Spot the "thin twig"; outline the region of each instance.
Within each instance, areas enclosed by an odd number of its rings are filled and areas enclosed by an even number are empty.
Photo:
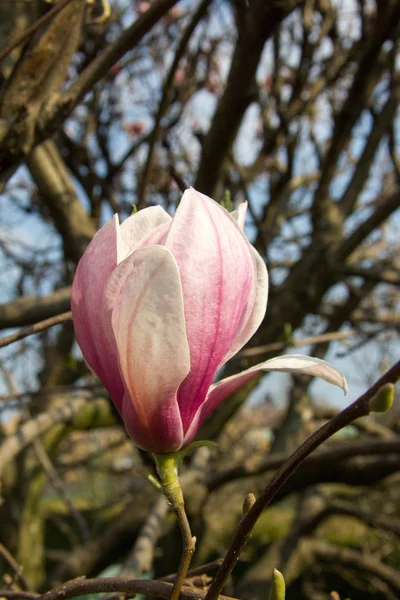
[[[2,598],[7,598],[10,600],[35,600],[41,596],[34,592],[25,591],[21,591],[5,589],[0,589],[0,594]]]
[[[30,390],[18,393],[12,393],[4,395],[0,395],[0,402],[5,402],[13,399],[17,400],[21,400],[25,398],[45,397],[57,394],[74,393],[79,393],[83,391],[91,391],[93,394],[100,393],[104,390],[104,386],[99,382],[94,381],[77,385],[75,384],[58,385],[49,387],[44,389]]]
[[[391,454],[400,454],[400,438],[397,436],[387,440],[359,441],[345,444],[331,445],[316,452],[306,458],[303,465],[305,470],[316,472],[322,465],[343,464],[343,470],[345,467],[345,462],[355,457],[359,457],[363,456],[370,457],[383,456]],[[280,452],[268,456],[266,460],[255,468],[246,463],[234,467],[228,470],[218,473],[206,480],[207,489],[210,494],[222,486],[242,478],[247,478],[259,476],[282,467],[286,463],[289,458],[286,453]]]
[[[49,481],[62,500],[63,500],[71,515],[75,521],[83,541],[86,542],[90,540],[90,532],[87,524],[82,515],[72,502],[60,476],[58,474],[43,446],[42,442],[37,437],[33,441],[33,448],[42,466],[48,477]]]
[[[10,600],[66,600],[74,597],[88,594],[109,593],[125,593],[131,595],[140,594],[169,599],[173,587],[171,583],[159,581],[155,581],[140,579],[127,579],[115,577],[108,578],[98,578],[92,579],[78,578],[67,582],[49,591],[42,595],[39,594],[5,589],[0,589],[0,597],[4,597]],[[186,600],[205,599],[206,592],[197,588],[186,586],[181,590],[181,599]],[[234,600],[236,599],[221,595],[219,600]]]
[[[106,46],[102,52],[84,69],[78,78],[66,91],[61,97],[60,104],[55,115],[51,115],[51,122],[54,118],[58,123],[60,118],[64,119],[70,114],[75,106],[94,85],[107,74],[110,68],[128,52],[135,48],[152,27],[179,1],[177,0],[153,0],[148,10],[144,13],[129,27],[122,32],[115,41]]]
[[[31,443],[36,438],[40,436],[46,432],[56,424],[71,422],[74,418],[87,404],[88,395],[81,394],[81,396],[71,399],[65,403],[39,415],[20,426],[16,434],[8,436],[3,442],[0,447],[0,481],[5,468],[9,462]],[[90,395],[91,399],[90,406],[93,411],[96,404],[101,406],[103,402],[101,399],[94,399]]]
[[[171,595],[169,600],[177,600],[180,598],[181,590],[187,575],[188,571],[195,549],[195,538],[192,537],[189,521],[188,521],[185,509],[184,504],[177,505],[179,506],[174,506],[173,509],[177,517],[181,531],[183,544],[182,554],[181,559]]]
[[[279,490],[302,462],[318,447],[335,433],[356,419],[370,413],[369,402],[386,383],[396,383],[400,377],[400,361],[388,371],[369,389],[353,403],[330,420],[305,440],[284,463],[266,487],[248,513],[240,522],[224,560],[213,581],[207,593],[205,600],[216,600],[226,583],[239,558],[242,551],[250,536],[255,524],[263,511],[270,503]]]
[[[161,120],[167,107],[169,94],[173,83],[175,74],[193,33],[201,19],[205,16],[210,0],[203,0],[199,5],[198,9],[183,35],[171,66],[167,75],[158,109],[154,121],[154,126],[150,135],[148,152],[143,174],[137,202],[137,208],[140,209],[144,207],[145,203],[145,195],[153,157],[154,150],[161,124]]]
[[[0,62],[16,47],[18,46],[26,40],[44,23],[51,18],[56,14],[62,10],[71,0],[60,0],[57,4],[41,17],[39,18],[29,27],[21,34],[14,39],[4,50],[0,52]]]
[[[210,562],[191,569],[187,573],[187,577],[194,577],[198,575],[202,575],[207,573],[212,570],[219,568],[222,563],[222,558]],[[175,581],[176,577],[176,573],[174,573],[160,578],[160,580],[165,581]]]
[[[25,578],[22,573],[22,566],[18,564],[18,563],[15,559],[5,547],[0,542],[0,556],[3,560],[5,564],[9,566],[13,573],[15,580],[24,590],[28,590],[29,588],[28,584]]]
[[[4,337],[0,339],[0,348],[6,346],[19,340],[34,334],[38,333],[47,329],[53,326],[61,324],[71,320],[72,316],[71,310],[67,312],[63,313],[55,316],[36,323],[19,331]]]
[[[152,567],[155,548],[158,540],[162,534],[163,526],[169,508],[166,500],[164,496],[160,496],[153,505],[147,518],[135,541],[133,548],[124,563],[120,573],[121,576],[137,577],[143,573],[150,572]]]
[[[281,351],[288,347],[296,347],[308,345],[325,343],[331,341],[338,341],[350,338],[359,334],[359,332],[352,330],[345,330],[347,331],[325,333],[300,339],[292,339],[289,344],[286,342],[278,342],[246,349],[237,354],[235,358],[239,358],[250,357],[274,351]]]

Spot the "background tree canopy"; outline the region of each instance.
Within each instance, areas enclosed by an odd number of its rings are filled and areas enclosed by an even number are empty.
[[[79,575],[96,576],[103,572],[156,578],[176,570],[181,540],[154,488],[133,470],[148,459],[131,446],[103,388],[88,370],[77,347],[70,318],[70,291],[76,264],[96,230],[116,212],[122,220],[136,210],[159,203],[172,215],[184,189],[190,185],[221,202],[248,202],[247,235],[265,260],[271,277],[268,310],[262,326],[244,350],[230,361],[223,375],[232,374],[297,345],[314,357],[347,358],[347,374],[367,387],[394,359],[399,339],[399,231],[400,227],[399,66],[400,1],[396,0],[202,0],[198,2],[167,0],[57,0],[3,0],[0,4],[0,290],[0,327],[5,335],[0,366],[1,420],[0,447],[2,568],[5,588],[12,572],[5,548],[23,565],[23,574],[14,575],[16,583],[39,591]],[[304,463],[262,517],[225,593],[245,599],[266,597],[273,566],[279,566],[286,576],[289,598],[327,600],[336,589],[341,598],[391,600],[400,597],[399,557],[400,553],[400,438],[395,409],[386,419],[357,421]],[[196,566],[223,556],[238,518],[245,494],[260,491],[289,451],[335,412],[322,394],[309,392],[310,378],[293,376],[285,389],[267,393],[269,379],[258,388],[258,402],[250,407],[244,402],[260,380],[225,402],[205,424],[198,438],[218,440],[218,449],[201,449],[190,461],[183,476],[189,514],[197,540]],[[32,329],[38,334],[14,340],[14,330],[47,319],[51,322]],[[357,370],[352,358],[354,352],[365,362]]]

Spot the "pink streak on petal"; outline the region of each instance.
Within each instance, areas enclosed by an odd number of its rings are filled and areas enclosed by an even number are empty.
[[[231,345],[227,354],[224,358],[224,364],[233,356],[248,342],[258,329],[262,322],[266,313],[268,294],[268,273],[264,261],[257,251],[251,245],[251,250],[254,258],[256,273],[253,305],[250,313],[242,328],[237,333]]]
[[[108,342],[102,326],[102,316],[103,292],[108,278],[117,264],[118,226],[118,217],[116,217],[104,225],[96,234],[79,262],[73,284],[71,298],[71,305],[74,327],[78,343],[88,365],[102,381],[119,411],[121,410],[124,389],[122,380],[119,372],[117,358]]]
[[[209,387],[219,366],[223,361],[238,331],[242,329],[252,310],[253,302],[255,271],[254,259],[248,242],[237,224],[225,209],[206,196],[191,189],[185,192],[172,223],[165,244],[172,252],[177,262],[181,276],[185,308],[185,315],[190,352],[191,368],[190,374],[181,385],[178,394],[178,400],[181,412],[184,430],[187,430],[195,413],[205,398]]]

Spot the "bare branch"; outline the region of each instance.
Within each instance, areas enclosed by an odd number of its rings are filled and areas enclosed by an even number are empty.
[[[51,484],[65,504],[76,524],[83,540],[87,542],[90,538],[90,533],[86,522],[82,515],[72,501],[63,482],[52,463],[44,448],[42,443],[38,438],[34,438],[32,442],[34,450]]]
[[[0,62],[16,47],[24,42],[40,27],[66,6],[72,0],[61,0],[41,17],[38,19],[28,28],[20,35],[15,39],[5,48],[0,52]]]
[[[374,229],[378,227],[394,212],[400,207],[400,191],[397,189],[394,193],[380,202],[375,210],[356,230],[343,240],[339,247],[337,257],[338,261],[344,261],[364,240]]]
[[[56,325],[64,323],[71,320],[72,314],[70,311],[39,322],[31,326],[17,332],[13,334],[0,338],[0,348],[8,345],[31,335],[38,333]]]
[[[248,348],[238,353],[237,358],[257,356],[261,354],[265,354],[270,352],[281,351],[288,347],[299,347],[311,344],[321,344],[332,341],[341,341],[355,336],[359,333],[354,330],[347,330],[349,331],[330,332],[304,338],[300,339],[294,339],[289,342],[280,342]]]
[[[294,0],[283,3],[277,2],[267,3],[262,0],[254,0],[249,6],[245,14],[245,22],[240,30],[225,90],[216,110],[211,127],[204,141],[201,159],[195,183],[196,189],[211,196],[215,196],[215,190],[225,159],[235,137],[245,112],[254,97],[255,76],[258,65],[265,43],[272,35],[283,19],[289,15],[300,3]]]
[[[187,46],[197,26],[205,15],[210,4],[211,0],[202,0],[196,12],[187,28],[183,34],[180,42],[175,54],[174,59],[168,72],[163,88],[162,95],[154,121],[153,129],[149,141],[149,147],[142,177],[137,204],[138,209],[145,207],[145,195],[154,151],[161,124],[161,120],[168,106],[168,99],[174,79],[174,77]]]
[[[135,541],[134,546],[124,562],[120,575],[126,577],[136,577],[143,573],[151,571],[154,558],[154,552],[157,541],[162,533],[162,526],[168,511],[168,505],[163,495],[159,497],[150,510],[148,517]]]
[[[87,401],[88,397],[82,395],[80,397],[69,399],[68,403],[64,402],[60,405],[46,412],[40,414],[35,418],[28,421],[19,427],[18,432],[14,435],[8,436],[0,446],[0,479],[8,463],[14,458],[36,438],[40,436],[56,424],[71,422],[85,406],[88,410],[96,412],[104,408],[105,399],[91,399],[89,404]]]
[[[21,585],[24,590],[28,590],[29,588],[28,584],[23,575],[23,569],[22,567],[2,544],[0,544],[0,556],[4,562],[7,569],[7,565],[11,570],[13,575],[18,584]]]
[[[71,288],[67,287],[53,292],[48,296],[41,297],[29,296],[24,296],[6,304],[0,305],[0,329],[24,326],[53,317],[55,317],[70,310],[70,298]]]
[[[173,585],[172,583],[157,581],[152,581],[141,579],[128,579],[111,577],[109,578],[103,578],[89,579],[81,578],[67,582],[42,595],[33,593],[16,592],[5,589],[0,589],[0,595],[11,600],[16,600],[19,598],[26,600],[66,600],[73,597],[87,594],[110,593],[141,594],[169,599]],[[204,599],[207,592],[196,588],[186,586],[182,588],[181,595],[182,599],[190,600],[194,600],[199,598]],[[220,595],[221,600],[235,600],[227,596]]]
[[[31,173],[63,239],[65,255],[77,263],[96,231],[95,225],[83,207],[78,197],[65,164],[61,157],[56,145],[53,140],[48,140],[35,148],[29,159],[28,164]]]

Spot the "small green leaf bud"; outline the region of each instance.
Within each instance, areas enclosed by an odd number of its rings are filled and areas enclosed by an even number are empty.
[[[248,493],[245,498],[243,502],[242,509],[242,518],[244,518],[252,507],[256,501],[255,495],[252,493]]]
[[[293,329],[291,323],[288,322],[284,324],[283,332],[283,336],[284,340],[288,345],[292,345],[293,343]]]
[[[276,569],[274,569],[273,575],[271,583],[271,589],[270,593],[269,600],[285,600],[285,591],[286,593],[285,585],[285,581],[282,573]]]
[[[391,407],[393,403],[394,398],[395,388],[392,383],[387,383],[382,386],[369,402],[369,408],[371,412],[387,412]]]

